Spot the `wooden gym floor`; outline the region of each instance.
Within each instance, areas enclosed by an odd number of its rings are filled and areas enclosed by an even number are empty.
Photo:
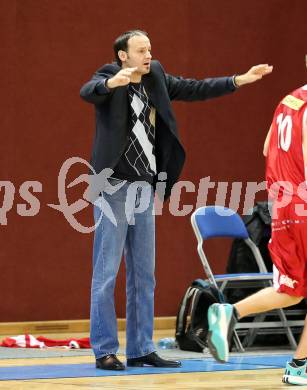
[[[186,389],[196,390],[207,389],[233,389],[242,390],[265,389],[287,389],[287,385],[282,384],[281,379],[283,373],[283,369],[262,369],[260,370],[247,370],[204,372],[175,373],[165,374],[130,375],[99,377],[63,378],[46,379],[12,380],[8,381],[0,380],[0,390],[51,390],[106,389],[165,389],[169,390]],[[0,367],[48,365],[60,365],[84,363],[95,365],[93,356],[74,356],[72,357],[62,357],[15,359],[4,359],[0,360]],[[174,330],[155,330],[154,339],[156,341],[163,337],[169,337],[174,334]],[[71,333],[67,334],[48,334],[48,338],[60,339],[72,337]],[[120,333],[120,343],[123,347],[125,343],[125,335],[122,330]],[[89,333],[79,333],[72,335],[77,337],[86,337]],[[119,356],[124,362],[126,357]],[[1,335],[0,340],[5,337]]]

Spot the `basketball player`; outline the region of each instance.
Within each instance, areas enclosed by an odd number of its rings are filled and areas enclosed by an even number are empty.
[[[273,270],[274,280],[274,286],[265,288],[233,305],[229,304],[212,304],[208,311],[209,330],[208,335],[208,346],[215,359],[221,362],[227,362],[229,355],[229,348],[227,337],[232,330],[236,321],[245,316],[294,305],[307,296],[307,175],[307,84],[285,97],[277,107],[264,147],[264,153],[267,162],[266,175],[269,197],[273,202],[272,225],[272,236],[269,247],[274,266]],[[292,361],[288,362],[283,377],[283,382],[298,385],[307,385],[307,315],[304,328]]]

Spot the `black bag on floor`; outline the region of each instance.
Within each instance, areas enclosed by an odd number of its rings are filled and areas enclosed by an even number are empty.
[[[210,305],[219,302],[224,302],[224,297],[217,289],[208,282],[200,279],[196,279],[187,290],[180,304],[177,316],[176,325],[176,332],[175,337],[180,349],[188,351],[202,352],[205,347],[207,346],[206,341],[208,330],[207,312]],[[188,322],[188,316],[190,316],[190,320]]]

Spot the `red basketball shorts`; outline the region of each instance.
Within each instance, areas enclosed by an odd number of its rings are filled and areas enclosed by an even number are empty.
[[[272,220],[272,234],[269,246],[271,257],[274,264],[273,270],[274,274],[274,286],[277,291],[282,293],[286,293],[292,296],[296,296],[307,297],[307,215],[302,215],[307,213],[307,204],[302,205],[302,200],[294,201],[290,204],[282,208],[278,209],[278,217]]]

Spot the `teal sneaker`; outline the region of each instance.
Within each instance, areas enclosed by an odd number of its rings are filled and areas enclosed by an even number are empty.
[[[297,366],[294,362],[290,361],[292,362],[287,362],[287,363],[284,375],[283,374],[282,382],[295,385],[307,385],[307,360],[303,366]]]
[[[229,334],[233,327],[232,323],[233,317],[233,306],[230,304],[223,304],[215,303],[210,306],[208,310],[208,332],[207,341],[209,349],[213,357],[219,362],[224,363],[228,361],[229,357]]]

